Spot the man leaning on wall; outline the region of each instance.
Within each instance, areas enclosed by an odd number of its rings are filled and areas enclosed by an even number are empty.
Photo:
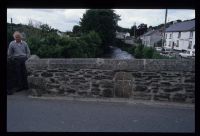
[[[13,33],[14,40],[10,42],[8,49],[7,56],[8,54],[8,62],[11,62],[7,64],[11,64],[12,65],[8,65],[10,71],[13,71],[10,73],[6,73],[11,75],[10,78],[7,79],[7,94],[10,95],[14,93],[15,92],[21,91],[23,90],[27,90],[28,88],[27,76],[27,72],[25,64],[26,60],[30,57],[30,50],[26,42],[22,40],[22,34],[19,32],[17,31]],[[11,78],[15,78],[15,80],[11,80]],[[8,81],[9,79],[10,81],[10,82]]]

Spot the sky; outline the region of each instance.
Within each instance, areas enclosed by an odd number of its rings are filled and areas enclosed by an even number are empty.
[[[13,19],[13,23],[17,24],[21,23],[22,24],[27,24],[31,20],[35,23],[40,22],[44,24],[46,24],[46,23],[53,28],[62,31],[62,32],[71,31],[74,25],[79,25],[80,18],[82,18],[82,15],[85,13],[86,9],[7,9],[7,22],[11,23],[11,18]],[[114,9],[115,13],[119,15],[121,19],[118,23],[119,26],[126,28],[131,28],[135,22],[137,26],[142,23],[143,23],[147,24],[148,28],[150,26],[156,26],[160,24],[164,23],[165,17],[165,9]],[[195,18],[195,10],[183,9],[168,9],[168,14],[167,21],[173,21],[179,19],[184,20],[191,19]]]

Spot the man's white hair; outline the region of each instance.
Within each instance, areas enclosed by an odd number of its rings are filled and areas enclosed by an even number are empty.
[[[22,35],[19,31],[15,31],[13,35],[14,39],[16,35],[19,35],[22,39]]]

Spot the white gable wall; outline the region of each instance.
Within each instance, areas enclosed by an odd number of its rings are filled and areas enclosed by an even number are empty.
[[[142,40],[142,44],[144,44],[146,46],[150,47],[151,46],[150,43],[150,38],[151,40],[150,36],[144,36]]]
[[[186,31],[188,32],[181,32],[181,37],[179,38],[178,36],[179,32],[166,32],[167,36],[168,37],[164,37],[166,38],[166,42],[165,47],[170,48],[172,48],[173,42],[174,44],[174,49],[177,50],[183,50],[181,49],[187,50],[190,42],[192,42],[191,47],[191,49],[194,49],[195,41],[195,31],[193,31],[193,36],[191,39],[190,35],[190,31]],[[170,39],[170,34],[172,34],[172,36]],[[179,43],[179,45],[176,44]]]
[[[142,42],[145,46],[152,47],[154,46],[154,44],[161,40],[161,35],[158,33],[153,33],[153,34],[146,36],[143,37]]]
[[[154,46],[154,44],[161,40],[162,37],[161,37],[160,33],[154,33],[151,37],[151,46]]]

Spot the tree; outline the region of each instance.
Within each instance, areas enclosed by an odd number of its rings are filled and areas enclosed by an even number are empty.
[[[72,32],[73,30],[74,35],[80,36],[81,31],[81,27],[78,25],[76,25],[74,26]]]
[[[142,23],[142,25],[141,23],[138,27],[138,36],[143,35],[146,31],[147,33],[147,24]]]
[[[130,32],[130,29],[128,28],[124,28],[120,26],[117,26],[116,29],[118,32]]]
[[[96,57],[102,55],[103,51],[101,47],[102,40],[101,39],[99,35],[94,31],[90,31],[87,35],[83,35],[80,39],[82,41],[83,41],[88,44],[87,48],[85,48],[85,52],[87,52],[87,57]]]
[[[115,38],[115,35],[117,26],[117,22],[120,20],[120,16],[114,13],[114,10],[108,9],[89,9],[91,10],[87,10],[86,13],[84,13],[82,18],[81,19],[80,23],[81,29],[83,33],[88,33],[89,31],[93,31],[97,32],[102,40],[102,45],[105,50],[111,43],[112,45]]]
[[[48,24],[42,24],[41,26],[40,24],[40,29],[43,31],[48,32],[52,29],[51,28]]]
[[[138,36],[138,33],[137,34],[138,30],[137,30],[137,26],[136,25],[133,25],[130,30],[130,35],[132,35],[136,37]],[[135,34],[135,35],[134,35]]]

